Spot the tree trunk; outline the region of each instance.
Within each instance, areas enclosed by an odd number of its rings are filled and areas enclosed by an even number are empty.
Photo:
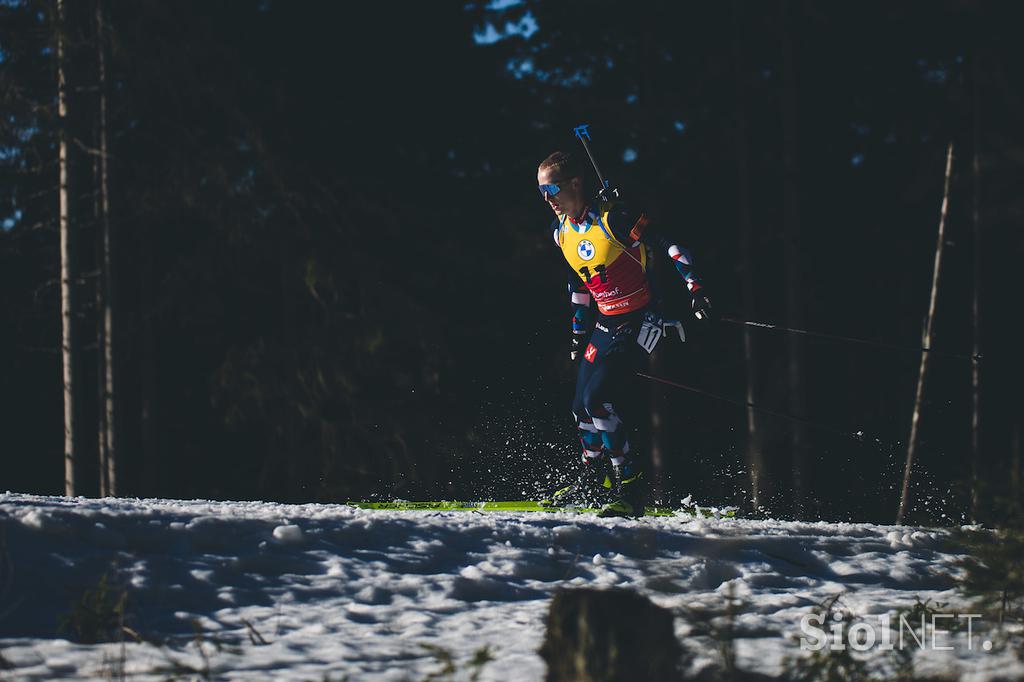
[[[105,385],[103,379],[105,372],[105,328],[103,324],[102,311],[104,310],[106,293],[103,280],[103,237],[101,233],[95,242],[97,273],[94,295],[96,310],[99,316],[96,327],[97,353],[96,359],[97,367],[97,393],[99,408],[97,412],[97,428],[99,475],[99,497],[107,497],[109,493],[105,474],[109,455],[107,444],[106,414],[103,408],[105,400]],[[93,191],[93,221],[98,226],[102,226],[102,201],[99,191]],[[93,154],[92,159],[92,180],[97,190],[101,185],[100,154]],[[98,151],[100,144],[100,123],[97,115],[92,132],[95,147]]]
[[[921,355],[919,374],[910,434],[908,445],[900,500],[896,523],[903,524],[909,502],[909,487],[914,458],[919,436],[919,425],[924,389],[930,354],[926,351],[931,348],[933,333],[933,325],[937,300],[937,293],[941,267],[944,242],[944,232],[948,208],[953,156],[953,143],[950,142],[947,151],[943,201],[942,202],[929,306],[922,341],[923,351]]]
[[[74,380],[75,322],[74,298],[73,235],[70,214],[68,97],[66,51],[66,12],[64,0],[56,0],[59,142],[59,221],[61,277],[62,376],[63,386],[65,490],[66,496],[73,496],[77,493],[76,482],[75,414],[76,409]]]
[[[671,432],[669,428],[663,386],[651,381],[650,392],[649,429],[649,439],[651,474],[650,479],[650,499],[664,503],[665,461]],[[656,351],[648,357],[649,372],[654,376],[665,376],[664,352],[668,352],[663,349],[661,355]]]
[[[282,398],[281,412],[282,421],[278,441],[279,452],[271,455],[274,459],[283,457],[288,475],[286,493],[291,501],[310,501],[309,492],[305,490],[305,473],[308,468],[306,459],[300,456],[296,441],[299,428],[296,417],[296,408],[292,395],[298,373],[295,356],[296,340],[296,314],[292,291],[296,260],[292,236],[288,234],[281,242],[280,282],[282,299],[281,318],[282,324],[281,381],[280,394]],[[283,182],[279,186],[284,189]]]
[[[974,282],[972,301],[972,334],[973,338],[971,368],[972,415],[971,420],[971,479],[970,484],[971,506],[971,520],[976,523],[979,513],[980,425],[980,365],[979,358],[981,353],[980,330],[980,294],[982,266],[980,204],[981,200],[980,147],[980,109],[979,81],[982,73],[976,53],[972,63],[973,111],[973,129],[974,147],[972,159],[972,227],[974,252],[973,256]]]
[[[783,220],[784,254],[788,324],[796,328],[804,328],[803,308],[801,301],[800,215],[797,113],[798,109],[797,84],[794,62],[792,37],[789,28],[791,11],[789,2],[784,0],[781,13],[783,65],[782,111],[783,133]],[[791,414],[802,417],[806,413],[803,362],[803,343],[799,335],[787,335],[789,407]],[[793,515],[798,519],[804,516],[804,454],[806,447],[806,426],[800,422],[794,422],[791,427]]]
[[[141,270],[142,340],[141,365],[141,410],[140,415],[142,438],[143,467],[142,486],[144,495],[154,496],[159,494],[157,483],[159,476],[158,403],[157,342],[157,330],[156,319],[158,314],[155,291],[155,264],[152,228],[147,225],[142,228],[143,266]]]
[[[1021,449],[1021,416],[1018,409],[1018,413],[1014,415],[1014,421],[1012,429],[1010,453],[1010,486],[1013,503],[1015,510],[1019,513],[1024,510],[1024,496],[1022,496],[1021,476],[1022,472]]]
[[[640,152],[640,162],[645,165],[647,178],[654,178],[653,169],[657,162],[658,132],[656,113],[662,100],[661,93],[656,91],[655,70],[657,66],[657,58],[654,51],[656,39],[652,28],[657,20],[656,9],[650,6],[644,6],[644,35],[641,59],[642,70],[641,93],[642,108],[641,113],[642,128],[639,140]],[[666,455],[669,449],[671,432],[668,427],[669,415],[663,386],[652,383],[648,392],[649,408],[648,418],[649,458],[649,492],[651,500],[662,500],[664,493]],[[655,352],[648,356],[648,370],[654,376],[664,376],[666,372],[666,351],[663,345],[661,353]],[[656,281],[661,276],[663,253],[658,253],[648,260],[649,277]],[[677,276],[672,267],[668,277]]]
[[[97,286],[100,320],[100,365],[102,370],[99,376],[101,402],[100,407],[101,481],[104,496],[115,496],[119,493],[115,419],[115,402],[114,301],[114,264],[112,244],[113,237],[110,210],[107,104],[107,79],[106,66],[105,23],[102,0],[97,0],[96,11],[99,110],[98,108],[99,217],[101,251],[99,264],[100,278]]]
[[[733,53],[736,71],[736,147],[739,223],[740,235],[739,240],[742,307],[747,320],[754,317],[753,231],[750,210],[750,193],[749,186],[746,107],[746,93],[741,44],[740,6],[737,0],[733,2]],[[750,500],[755,510],[762,507],[767,483],[762,450],[762,437],[756,412],[750,405],[755,402],[757,379],[753,340],[750,329],[744,326],[743,337],[746,383],[747,423],[746,462],[750,478],[751,490]]]
[[[551,599],[544,642],[539,652],[547,665],[546,682],[624,682],[634,680],[655,680],[667,682],[681,679],[679,669],[683,651],[675,635],[672,612],[656,605],[640,594],[622,589],[588,589],[558,590]]]

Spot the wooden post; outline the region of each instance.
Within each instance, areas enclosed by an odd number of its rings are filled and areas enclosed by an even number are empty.
[[[916,393],[899,506],[896,523],[902,525],[908,506],[910,481],[915,452],[919,436],[919,424],[926,376],[930,354],[926,351],[932,347],[933,327],[944,243],[944,232],[948,209],[953,153],[953,143],[949,142],[947,153],[943,199],[941,208],[929,306],[923,334],[921,359]]]

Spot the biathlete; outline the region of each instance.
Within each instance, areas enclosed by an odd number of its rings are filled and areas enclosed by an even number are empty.
[[[629,397],[629,385],[644,356],[663,333],[647,273],[647,247],[669,255],[691,295],[693,312],[699,320],[710,320],[711,303],[693,268],[691,253],[653,229],[644,213],[633,211],[606,191],[590,202],[583,189],[584,166],[570,153],[554,152],[540,163],[537,176],[540,193],[556,215],[551,227],[553,238],[569,266],[569,294],[571,302],[571,358],[580,362],[572,409],[582,447],[582,472],[577,482],[554,493],[545,503],[555,506],[599,504],[601,516],[643,516],[646,487],[642,469],[630,449],[627,426],[622,421],[620,408]]]

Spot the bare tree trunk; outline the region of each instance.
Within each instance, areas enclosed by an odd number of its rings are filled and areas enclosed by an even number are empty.
[[[668,427],[668,417],[666,413],[663,386],[651,381],[649,397],[650,403],[648,424],[649,428],[649,440],[651,473],[650,480],[650,492],[651,500],[662,502],[664,494],[665,470],[665,462],[667,449],[671,433]],[[664,348],[660,354],[656,351],[648,356],[648,365],[650,373],[654,376],[665,376],[665,352]],[[655,259],[651,259],[648,263],[652,263]]]
[[[1011,439],[1010,458],[1010,486],[1013,503],[1017,510],[1021,510],[1021,506],[1024,502],[1022,495],[1021,478],[1022,470],[1020,433],[1021,429],[1021,420],[1019,412],[1014,418],[1013,429]]]
[[[638,593],[622,589],[601,590],[586,588],[556,591],[550,603],[544,641],[539,653],[548,667],[543,682],[621,682],[627,680],[680,680],[678,672],[682,658],[682,648],[674,633],[674,614]]]
[[[61,307],[64,425],[65,495],[72,496],[76,495],[75,402],[74,367],[75,337],[74,332],[74,282],[72,230],[70,215],[69,168],[68,94],[66,52],[66,14],[64,0],[56,0],[57,34],[58,113],[59,121],[59,219],[61,274]]]
[[[649,491],[651,500],[662,501],[665,489],[665,464],[672,431],[667,427],[670,417],[666,408],[665,391],[661,385],[651,381],[648,394],[649,402],[648,425],[649,460],[650,464]],[[664,344],[660,353],[657,350],[647,357],[648,371],[654,376],[665,376],[665,361],[668,350]],[[656,276],[660,268],[655,259],[648,259],[652,278]]]
[[[789,31],[790,17],[790,2],[783,0],[782,11],[783,92],[782,100],[784,181],[783,186],[784,255],[786,286],[786,302],[789,325],[796,328],[804,328],[803,309],[801,302],[801,284],[799,178],[797,120],[797,83],[794,63],[792,38]],[[806,413],[802,358],[803,344],[799,335],[791,334],[787,336],[789,405],[791,414],[802,416]],[[804,454],[806,447],[806,428],[802,422],[794,422],[791,427],[793,506],[794,517],[801,518],[804,514]]]
[[[108,496],[108,487],[105,474],[107,467],[108,454],[106,420],[106,414],[103,409],[105,385],[103,379],[105,372],[105,356],[103,352],[105,345],[105,330],[102,318],[102,312],[105,306],[105,289],[103,285],[103,240],[102,235],[95,241],[97,273],[97,279],[94,293],[96,309],[101,316],[98,320],[96,331],[98,353],[96,357],[98,382],[97,387],[98,399],[100,408],[97,413],[97,428],[99,471],[99,494],[100,498]],[[93,191],[93,218],[96,225],[102,225],[102,203],[99,191]],[[93,154],[92,159],[92,179],[95,187],[99,188],[101,184],[100,176],[101,172],[99,154]],[[100,131],[99,116],[94,122],[92,134],[95,146],[99,148]]]
[[[933,327],[944,243],[944,232],[948,209],[953,153],[953,144],[951,141],[947,150],[943,201],[942,202],[929,306],[921,345],[926,351],[932,347]],[[929,352],[922,352],[910,434],[898,512],[896,520],[896,524],[902,524],[906,514],[909,498],[909,487],[915,452],[919,436],[919,424],[929,357]]]
[[[155,289],[155,264],[152,228],[147,224],[142,227],[143,234],[141,242],[143,265],[141,270],[142,340],[141,365],[141,410],[140,414],[142,437],[142,485],[144,494],[153,496],[158,494],[157,484],[159,474],[158,407],[157,340],[156,320],[158,313]]]
[[[740,5],[734,0],[733,7],[733,49],[736,71],[736,147],[740,240],[740,263],[742,304],[747,319],[753,318],[754,291],[753,252],[753,232],[750,211],[745,84],[741,46]],[[755,510],[762,507],[764,490],[767,484],[762,448],[762,438],[756,413],[750,405],[755,402],[757,377],[752,335],[749,328],[745,326],[743,339],[746,374],[747,426],[746,461],[750,478],[751,488],[750,500]]]
[[[664,391],[662,387],[652,383],[650,397],[649,434],[651,469],[650,486],[651,500],[662,502],[664,495],[665,471],[665,464],[667,445],[670,436],[665,409]],[[656,353],[649,356],[649,366],[652,376],[664,376],[664,362]]]
[[[287,234],[282,241],[280,249],[281,258],[282,338],[282,394],[284,398],[281,408],[284,419],[277,443],[282,452],[273,453],[272,458],[284,458],[288,475],[287,495],[294,501],[310,501],[308,492],[303,491],[308,462],[304,457],[311,457],[310,453],[299,453],[297,445],[298,428],[294,402],[291,398],[292,388],[295,384],[297,374],[295,354],[296,342],[296,314],[292,291],[295,258],[293,241]],[[321,427],[321,445],[324,441],[324,431]]]
[[[655,115],[659,107],[659,93],[655,92],[656,83],[655,74],[657,56],[653,53],[656,40],[652,28],[657,20],[656,9],[646,4],[644,11],[644,37],[642,49],[642,121],[643,125],[640,138],[641,160],[649,170],[656,159],[657,135],[657,119]],[[666,455],[671,434],[668,423],[665,394],[663,387],[652,382],[648,396],[649,402],[648,429],[650,460],[650,496],[652,500],[661,501],[664,493]],[[666,361],[664,346],[661,353],[655,352],[648,356],[648,369],[653,376],[664,376]],[[660,275],[662,259],[666,254],[655,254],[655,258],[648,258],[649,276],[656,281]]]
[[[976,522],[979,511],[980,425],[980,367],[979,358],[981,353],[980,332],[980,295],[982,264],[981,251],[980,196],[981,190],[980,159],[979,82],[981,70],[976,53],[972,63],[973,109],[973,127],[974,147],[972,161],[972,228],[974,245],[974,282],[972,302],[972,317],[973,337],[971,375],[972,400],[971,437],[971,521]]]
[[[107,88],[105,26],[102,0],[98,0],[96,6],[99,112],[99,209],[101,234],[100,279],[96,290],[100,292],[98,312],[102,316],[99,325],[101,342],[99,355],[101,359],[100,390],[101,465],[100,478],[104,496],[114,496],[119,494],[115,420],[115,402],[114,303],[114,267],[112,247],[112,229],[110,211],[108,137],[107,112]]]

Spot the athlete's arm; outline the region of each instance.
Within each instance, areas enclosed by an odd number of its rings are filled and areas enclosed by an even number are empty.
[[[592,304],[592,298],[588,289],[577,273],[568,266],[567,273],[567,278],[571,317],[571,344],[570,357],[574,361],[585,345],[586,335],[590,332],[594,318]],[[559,242],[559,222],[557,218],[552,224],[553,236],[557,246]]]
[[[662,234],[656,228],[652,227],[644,213],[632,211],[624,206],[609,213],[609,223],[615,238],[628,247],[642,243],[666,254],[671,258],[693,299],[693,309],[698,319],[710,319],[711,305],[694,268],[692,255],[686,248]]]
[[[591,296],[576,273],[570,270],[568,287],[572,317],[571,326],[572,332],[570,358],[575,361],[584,348],[587,336],[591,329],[594,318],[591,303]]]

